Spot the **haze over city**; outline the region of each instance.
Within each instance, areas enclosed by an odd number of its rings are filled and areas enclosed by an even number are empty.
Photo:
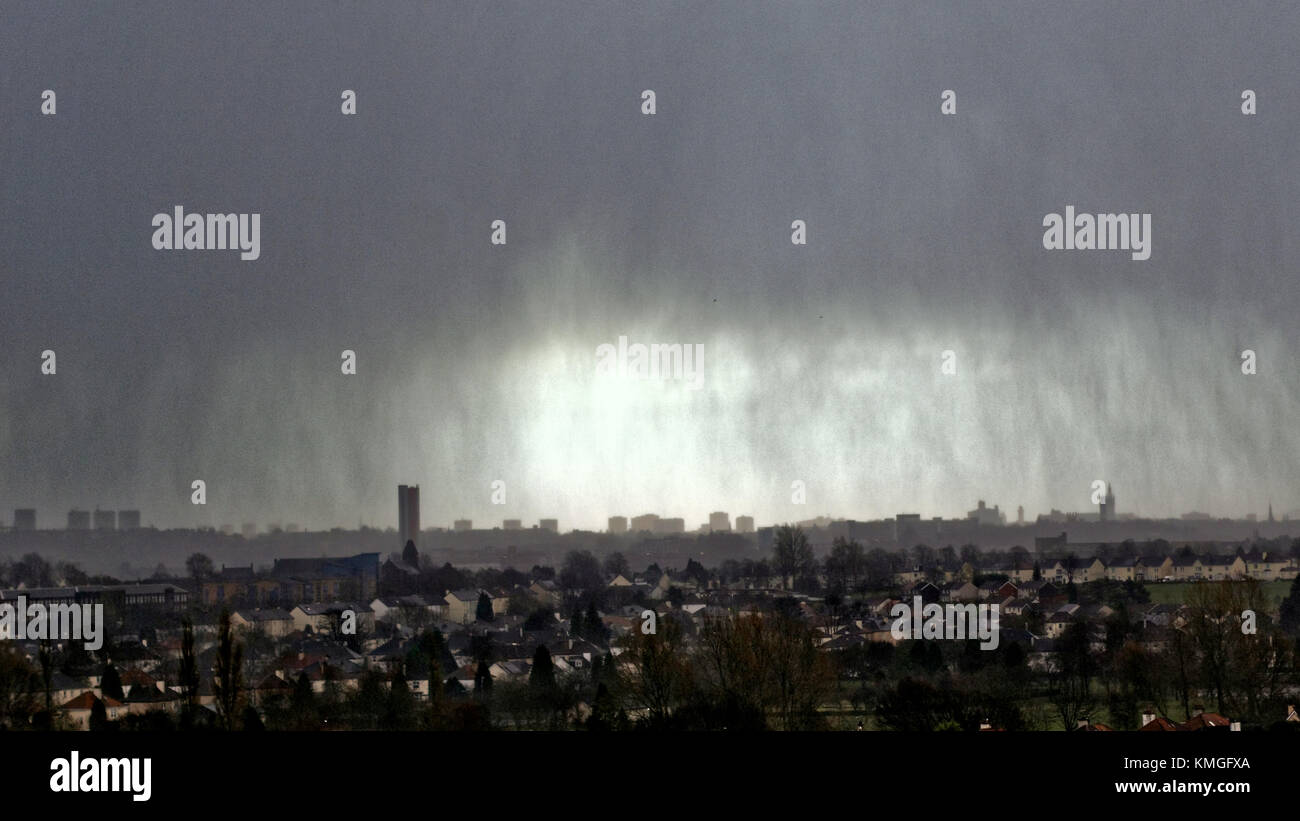
[[[540,18],[528,3],[444,16],[435,7],[337,8],[302,16],[290,6],[258,7],[258,27],[199,3],[162,16],[141,5],[62,12],[41,6],[0,34],[9,69],[0,105],[36,107],[40,88],[59,90],[59,115],[7,121],[0,142],[5,201],[0,378],[0,510],[34,506],[56,528],[69,508],[139,508],[158,527],[280,522],[315,528],[394,525],[393,486],[420,483],[426,525],[555,517],[563,528],[603,529],[610,514],[682,516],[692,528],[720,509],[768,523],[817,517],[962,516],[980,497],[1009,511],[1090,510],[1091,482],[1104,478],[1120,488],[1120,511],[1162,518],[1194,510],[1230,517],[1300,508],[1295,242],[1297,94],[1293,83],[1259,87],[1259,115],[1240,116],[1240,89],[1297,73],[1292,26],[1251,14],[1174,16],[1175,7],[1097,3],[1047,10],[1034,3],[937,7],[910,3],[620,8],[594,16],[568,6]],[[150,218],[179,204],[192,211],[261,213],[260,256],[154,251]],[[1066,208],[1151,214],[1151,256],[1045,251],[1042,218]],[[596,350],[619,340],[704,346],[701,386],[598,375]],[[357,90],[357,116],[339,116],[340,89]],[[940,115],[941,90],[957,90],[957,116]],[[207,482],[207,505],[190,505],[192,480]],[[807,221],[808,245],[790,243],[794,219]],[[40,353],[57,351],[58,374],[41,374]],[[339,373],[342,350],[357,352],[357,374]],[[507,244],[488,241],[495,219],[508,223]],[[642,90],[656,90],[658,112],[641,114]],[[1258,373],[1241,373],[1245,349],[1258,354]],[[806,505],[791,502],[794,480],[806,482]],[[956,374],[941,373],[943,351],[955,352]],[[505,482],[506,504],[492,504],[493,481]]]

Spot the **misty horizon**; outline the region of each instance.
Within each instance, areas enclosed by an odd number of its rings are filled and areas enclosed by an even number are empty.
[[[1300,510],[1298,291],[1294,284],[1297,101],[1294,39],[1300,8],[1271,5],[1272,14],[1180,15],[1175,9],[1105,3],[1049,8],[1031,2],[945,7],[911,3],[622,7],[510,4],[452,16],[431,7],[314,10],[255,6],[256,28],[227,10],[182,3],[68,10],[42,5],[0,35],[10,66],[0,101],[11,113],[0,143],[5,202],[0,434],[0,510],[34,507],[47,527],[73,508],[138,508],[161,528],[298,522],[305,529],[395,524],[395,486],[420,483],[424,522],[559,519],[561,529],[603,529],[608,516],[652,512],[702,523],[714,509],[772,524],[834,514],[881,520],[902,511],[961,518],[981,498],[1007,512],[1092,511],[1090,483],[1113,480],[1121,511],[1159,519],[1193,511],[1234,518]],[[152,217],[179,207],[198,213],[260,214],[260,252],[154,250]],[[1120,251],[1046,250],[1043,217],[1065,211],[1150,214],[1148,259]],[[703,346],[700,385],[600,374],[601,345],[636,342]],[[58,90],[58,115],[39,116],[40,91]],[[341,90],[356,89],[357,115],[340,116]],[[1258,92],[1259,114],[1242,117],[1239,94]],[[791,221],[807,221],[807,245],[791,245]],[[940,114],[942,90],[957,90],[956,115]],[[192,480],[206,481],[207,505],[190,504]],[[43,350],[57,351],[57,375],[40,373]],[[506,245],[489,242],[495,219],[509,225]],[[1258,373],[1241,373],[1242,350],[1258,354]],[[656,91],[657,113],[641,114],[642,90]],[[339,373],[344,350],[356,352],[356,375]],[[793,481],[806,483],[806,505],[790,501]],[[944,351],[956,352],[956,374],[941,373]],[[505,482],[507,504],[491,503],[496,480]]]

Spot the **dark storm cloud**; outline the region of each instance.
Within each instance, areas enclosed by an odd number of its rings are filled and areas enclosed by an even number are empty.
[[[1114,480],[1122,509],[1154,514],[1300,507],[1294,206],[1297,192],[1296,8],[1279,3],[1222,9],[1215,4],[388,4],[382,7],[293,4],[16,5],[0,34],[4,277],[0,504],[38,507],[47,526],[72,505],[140,506],[154,523],[391,524],[393,484],[420,482],[426,523],[558,515],[564,528],[652,510],[696,523],[712,508],[773,519],[829,513],[866,518],[907,510],[954,516],[982,497],[1009,507],[1084,509],[1093,478]],[[602,381],[594,375],[595,347],[626,334],[632,341],[705,344],[704,388]],[[150,218],[179,204],[193,211],[261,213],[262,256],[152,250]],[[1064,209],[1152,213],[1153,255],[1043,251],[1041,218]],[[187,504],[191,479],[208,480],[208,509]],[[790,245],[790,220],[808,220],[809,246]],[[491,220],[508,221],[508,246],[488,244]],[[59,92],[56,117],[38,115],[43,88]],[[1257,350],[1260,375],[1242,376],[1238,353]],[[1259,93],[1259,115],[1239,114],[1241,89]],[[938,375],[942,350],[957,351],[958,376]],[[358,91],[357,117],[339,114],[342,89]],[[339,374],[341,350],[357,350],[358,376]],[[509,504],[489,505],[489,482],[506,480]],[[939,115],[939,93],[957,90],[958,115]],[[57,351],[58,376],[39,375],[39,353]],[[790,505],[791,480],[808,482],[808,506]],[[644,88],[658,92],[657,115],[639,113]]]

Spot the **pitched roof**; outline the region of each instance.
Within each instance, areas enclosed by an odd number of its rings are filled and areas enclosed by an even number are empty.
[[[85,709],[91,709],[96,700],[102,700],[106,708],[119,708],[125,706],[123,703],[111,697],[105,696],[101,699],[97,699],[92,691],[88,690],[62,704],[62,709],[66,710]]]
[[[1164,717],[1157,716],[1151,721],[1141,727],[1139,731],[1162,731],[1173,732],[1180,731],[1181,728]]]
[[[1179,725],[1179,729],[1185,731],[1197,731],[1218,728],[1225,728],[1230,727],[1231,722],[1225,717],[1216,713],[1202,713]]]

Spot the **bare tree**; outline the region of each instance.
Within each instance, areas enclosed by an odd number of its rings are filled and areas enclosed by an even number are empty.
[[[799,526],[783,525],[778,527],[775,534],[774,565],[782,580],[782,589],[788,589],[789,584],[814,566],[814,556],[805,534]]]
[[[236,722],[241,713],[240,700],[242,685],[243,644],[235,640],[229,611],[223,608],[220,618],[218,648],[215,661],[216,668],[213,683],[213,687],[219,713],[223,727],[228,730],[235,729]]]

